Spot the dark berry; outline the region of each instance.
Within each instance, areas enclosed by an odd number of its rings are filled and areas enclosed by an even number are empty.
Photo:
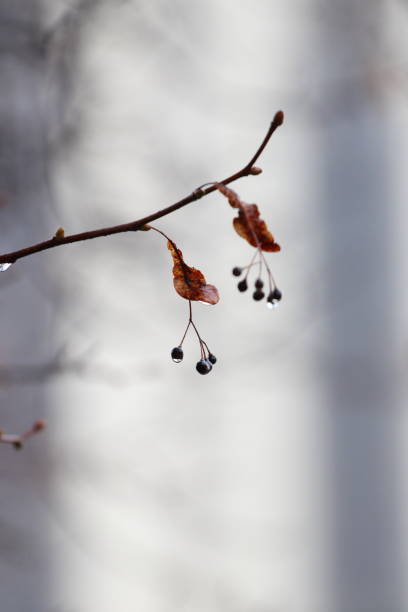
[[[282,298],[282,293],[279,289],[275,287],[274,290],[271,291],[268,296],[267,301],[272,303],[279,302]]]
[[[211,371],[212,367],[211,362],[210,364],[208,360],[201,359],[203,360],[198,361],[196,365],[196,369],[199,373],[203,375],[207,374]]]
[[[255,282],[255,288],[258,289],[262,289],[264,285],[264,281],[263,283],[262,279],[258,278]]]
[[[265,295],[263,291],[259,289],[257,289],[253,294],[252,296],[255,301],[258,301],[263,299]]]
[[[215,355],[211,353],[210,352],[208,356],[208,360],[211,364],[215,364],[217,361],[217,359]]]
[[[232,273],[233,275],[238,277],[239,276],[240,276],[242,272],[242,268],[238,267],[234,267],[232,271]]]
[[[244,279],[240,281],[237,286],[239,291],[242,292],[246,291],[248,287],[247,281],[248,280]]]
[[[171,356],[172,360],[176,363],[180,363],[183,359],[183,351],[181,346],[180,346],[173,348],[171,352]]]
[[[273,308],[277,306],[282,297],[282,294],[280,290],[275,287],[275,289],[270,292],[267,299],[267,304],[268,308]]]

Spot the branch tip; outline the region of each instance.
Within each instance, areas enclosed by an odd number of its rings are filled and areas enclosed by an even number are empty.
[[[279,126],[283,124],[284,120],[284,113],[282,110],[278,110],[280,111],[277,111],[272,122],[272,126],[278,127]]]
[[[34,422],[32,429],[33,433],[36,433],[43,430],[46,426],[47,425],[46,421],[41,419]]]

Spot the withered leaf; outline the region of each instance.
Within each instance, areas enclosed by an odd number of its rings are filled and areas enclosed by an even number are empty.
[[[167,244],[173,259],[173,282],[176,292],[183,298],[188,300],[205,302],[209,304],[216,304],[219,300],[218,290],[215,286],[207,284],[204,276],[200,270],[190,267],[184,262],[182,253],[170,239]]]
[[[238,215],[233,221],[233,225],[237,233],[246,240],[252,246],[267,252],[275,252],[280,251],[280,246],[275,240],[264,221],[260,217],[260,213],[257,204],[247,204],[241,200],[236,192],[222,184],[218,183],[215,186],[228,200],[231,206],[238,209]]]

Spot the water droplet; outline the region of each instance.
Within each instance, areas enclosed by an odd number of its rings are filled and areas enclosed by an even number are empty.
[[[175,363],[180,363],[182,360],[183,359],[177,358],[172,358],[172,361]]]
[[[267,301],[267,308],[272,310],[273,309],[277,308],[279,304],[279,302],[275,301]]]
[[[2,272],[7,270],[14,264],[10,263],[1,263],[0,266],[0,272]]]

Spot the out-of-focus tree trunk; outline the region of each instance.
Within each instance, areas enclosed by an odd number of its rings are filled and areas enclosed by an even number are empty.
[[[369,12],[363,12],[350,0],[332,9],[324,31],[323,57],[327,58],[327,73],[357,75],[353,88],[327,86],[325,95],[330,102],[329,108],[342,107],[346,120],[328,131],[322,158],[324,162],[322,187],[327,229],[327,271],[328,311],[332,313],[328,324],[331,352],[321,371],[329,385],[328,402],[329,410],[327,436],[329,486],[331,495],[331,548],[330,557],[333,599],[330,608],[334,612],[365,610],[402,610],[401,547],[399,533],[399,484],[396,479],[398,460],[396,429],[396,373],[392,366],[396,335],[392,303],[386,297],[392,294],[393,272],[389,249],[378,245],[391,245],[393,231],[391,173],[392,152],[389,148],[389,129],[385,115],[380,121],[370,108],[367,96],[363,115],[358,102],[370,75],[383,65],[385,56],[384,4],[372,1]],[[349,223],[348,235],[341,231]]]

